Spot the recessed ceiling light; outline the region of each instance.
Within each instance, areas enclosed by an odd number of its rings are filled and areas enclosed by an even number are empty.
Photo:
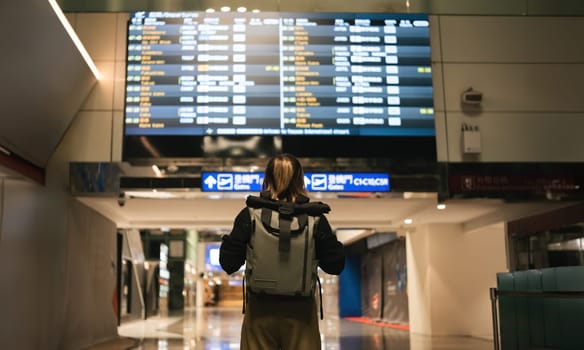
[[[211,8],[209,8],[205,11],[208,13],[214,13],[215,11],[215,9]]]
[[[437,205],[437,209],[440,210],[444,210],[446,207],[446,205],[442,203],[441,203]]]
[[[413,223],[413,220],[411,218],[407,218],[403,221],[405,222],[403,223],[408,225]]]
[[[227,12],[231,11],[231,8],[228,6],[224,6],[219,9],[223,12]]]

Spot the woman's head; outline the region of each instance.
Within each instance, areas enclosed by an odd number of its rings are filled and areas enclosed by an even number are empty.
[[[301,165],[297,158],[289,154],[282,154],[271,158],[268,162],[265,171],[265,175],[263,183],[263,189],[270,192],[273,199],[285,200],[294,202],[299,195],[306,195],[304,180],[304,173]]]

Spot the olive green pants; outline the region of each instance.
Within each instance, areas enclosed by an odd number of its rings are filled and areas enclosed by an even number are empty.
[[[321,343],[315,298],[299,299],[290,299],[282,300],[249,294],[242,327],[241,342],[241,350],[321,350]]]

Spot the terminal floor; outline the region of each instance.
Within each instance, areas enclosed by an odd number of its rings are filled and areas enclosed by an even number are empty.
[[[155,316],[145,320],[123,322],[118,331],[121,338],[118,341],[90,348],[95,350],[132,349],[142,350],[159,349],[172,350],[176,349],[217,350],[239,349],[240,329],[242,318],[241,308],[208,308],[188,309],[183,314],[164,317]],[[322,350],[348,349],[353,350],[357,349],[378,350],[384,349],[395,350],[493,350],[493,343],[489,341],[467,337],[430,337],[411,334],[407,331],[349,321],[330,315],[325,315],[325,319],[321,323]]]

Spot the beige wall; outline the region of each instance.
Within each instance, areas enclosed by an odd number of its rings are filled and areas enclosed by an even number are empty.
[[[115,281],[115,225],[111,222],[78,202],[67,193],[63,181],[55,177],[56,173],[49,168],[46,187],[19,179],[4,179],[0,183],[0,197],[2,201],[0,208],[0,279],[0,298],[2,305],[0,316],[0,349],[78,349],[114,337],[116,333],[116,321],[112,303]]]
[[[121,113],[117,130],[112,110],[114,95],[113,88],[115,64],[113,59],[102,58],[98,63],[105,79],[99,82],[88,97],[84,107],[73,121],[46,167],[46,185],[42,186],[20,178],[0,177],[0,281],[0,298],[2,305],[0,316],[0,349],[79,349],[117,336],[117,323],[112,302],[114,294],[116,258],[116,227],[112,222],[76,201],[69,193],[69,161],[108,161],[116,159],[113,155],[121,143],[112,146],[112,140],[121,128]],[[105,37],[96,46],[106,44],[111,40]],[[94,54],[105,51],[93,45]],[[105,30],[108,23],[96,29]],[[100,39],[97,30],[92,37]]]
[[[460,224],[431,224],[418,227],[406,233],[409,294],[410,328],[413,333],[442,336],[447,335],[463,335],[484,338],[492,338],[492,329],[489,293],[489,288],[496,287],[496,272],[506,271],[505,237],[503,224],[491,226],[470,232],[464,232]]]
[[[125,13],[84,13],[82,14],[68,14],[67,17],[100,71],[101,77],[94,89],[81,108],[75,120],[62,141],[64,148],[77,150],[75,160],[82,161],[121,161],[122,143],[126,44],[126,25],[129,15]]]
[[[75,201],[69,206],[68,221],[68,235],[65,248],[66,258],[63,272],[66,277],[64,288],[65,308],[65,320],[58,348],[69,349],[78,349],[107,340],[117,335],[117,311],[114,307],[113,300],[117,293],[116,284],[117,247],[116,236],[116,227],[114,223],[98,215],[91,209]]]
[[[431,283],[431,275],[429,237],[427,226],[422,226],[406,233],[406,258],[407,270],[408,292],[408,305],[410,329],[412,333],[432,335],[431,304],[432,299],[430,293]]]
[[[41,308],[46,309],[51,307],[42,301],[46,299],[41,292],[41,275],[40,256],[43,251],[40,242],[41,231],[51,231],[51,225],[43,224],[48,220],[40,208],[47,204],[47,196],[38,185],[18,180],[6,179],[1,182],[0,195],[3,201],[1,216],[0,267],[0,300],[2,300],[2,311],[0,315],[0,348],[39,348],[40,340],[39,333],[47,321],[59,321],[62,317],[57,315],[51,316],[46,311],[41,313]],[[58,293],[59,288],[53,287],[48,293],[53,294]],[[56,220],[56,224],[63,223]],[[49,255],[45,251],[44,256]]]
[[[431,25],[431,30],[438,154],[438,160],[453,162],[476,161],[484,162],[537,161],[558,162],[582,162],[584,158],[584,144],[580,140],[580,132],[584,127],[584,100],[580,98],[584,93],[584,86],[580,83],[584,78],[584,48],[576,42],[584,35],[584,17],[468,16],[434,16]],[[461,126],[463,122],[480,127],[482,139],[482,153],[477,156],[464,155],[461,150]],[[483,93],[483,105],[478,113],[470,113],[464,110],[460,103],[460,95],[468,86]]]

